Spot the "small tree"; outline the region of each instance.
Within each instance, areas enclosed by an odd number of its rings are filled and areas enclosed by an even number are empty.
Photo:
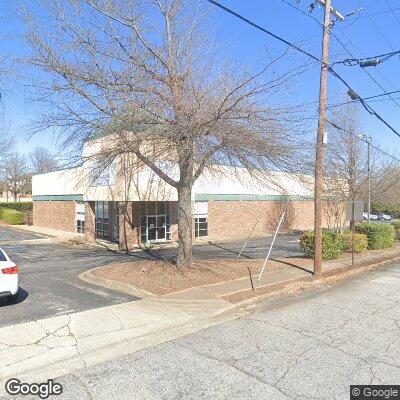
[[[30,154],[30,161],[32,166],[32,170],[33,174],[41,174],[53,171],[59,167],[58,162],[53,154],[47,149],[43,147],[36,147]]]
[[[89,136],[100,132],[112,134],[113,144],[95,156],[106,164],[122,154],[133,154],[141,165],[146,165],[178,193],[178,266],[189,266],[192,261],[192,187],[205,168],[212,169],[215,164],[225,164],[244,167],[254,175],[263,170],[263,179],[268,179],[267,169],[290,169],[299,162],[293,155],[293,146],[298,138],[290,129],[291,109],[272,106],[271,99],[289,78],[301,72],[301,67],[278,75],[272,71],[278,59],[270,59],[266,65],[244,67],[223,58],[210,30],[205,24],[200,6],[196,2],[181,0],[54,0],[46,2],[38,19],[33,19],[34,10],[29,10],[30,2],[26,2],[25,18],[32,55],[28,63],[41,72],[37,75],[36,88],[43,101],[52,104],[51,112],[41,117],[35,128],[46,129],[50,126],[62,127],[65,144],[80,144]],[[171,172],[171,164],[177,167],[178,177]],[[159,160],[169,163],[161,166]]]

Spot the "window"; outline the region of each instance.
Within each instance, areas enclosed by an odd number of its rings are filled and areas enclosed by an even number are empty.
[[[209,236],[208,235],[208,202],[196,202],[195,205],[195,237]]]
[[[0,261],[7,261],[6,257],[5,256],[1,250],[0,251]]]
[[[112,241],[118,242],[119,238],[119,202],[115,202],[97,201],[95,204],[95,217],[96,233],[96,237]]]
[[[108,202],[99,201],[95,202],[95,217],[96,233],[96,237],[108,239],[110,235],[109,226],[109,225]]]
[[[85,205],[83,201],[76,201],[76,228],[78,233],[84,233],[85,225]]]

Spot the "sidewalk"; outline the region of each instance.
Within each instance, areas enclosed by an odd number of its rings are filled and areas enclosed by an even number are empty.
[[[11,225],[10,228],[18,229],[42,235],[49,238],[53,241],[57,241],[61,242],[66,241],[73,241],[84,242],[84,235],[79,233],[71,232],[64,231],[41,227],[28,225]]]
[[[220,299],[208,298],[181,299],[180,297],[166,296],[167,297],[152,298],[95,309],[69,315],[56,317],[0,328],[0,396],[4,387],[6,379],[13,377],[30,382],[41,382],[95,364],[127,354],[174,339],[239,316],[240,312],[232,304]]]

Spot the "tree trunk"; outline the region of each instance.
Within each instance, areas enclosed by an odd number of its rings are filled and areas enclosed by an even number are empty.
[[[178,193],[178,244],[179,242],[177,263],[179,267],[189,267],[192,263],[192,245],[193,241],[192,220],[191,185],[188,184],[180,187],[177,189]]]

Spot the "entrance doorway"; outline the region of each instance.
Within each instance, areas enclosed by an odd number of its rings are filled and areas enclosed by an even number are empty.
[[[166,240],[167,230],[166,215],[147,215],[147,241],[152,242],[161,242]]]

